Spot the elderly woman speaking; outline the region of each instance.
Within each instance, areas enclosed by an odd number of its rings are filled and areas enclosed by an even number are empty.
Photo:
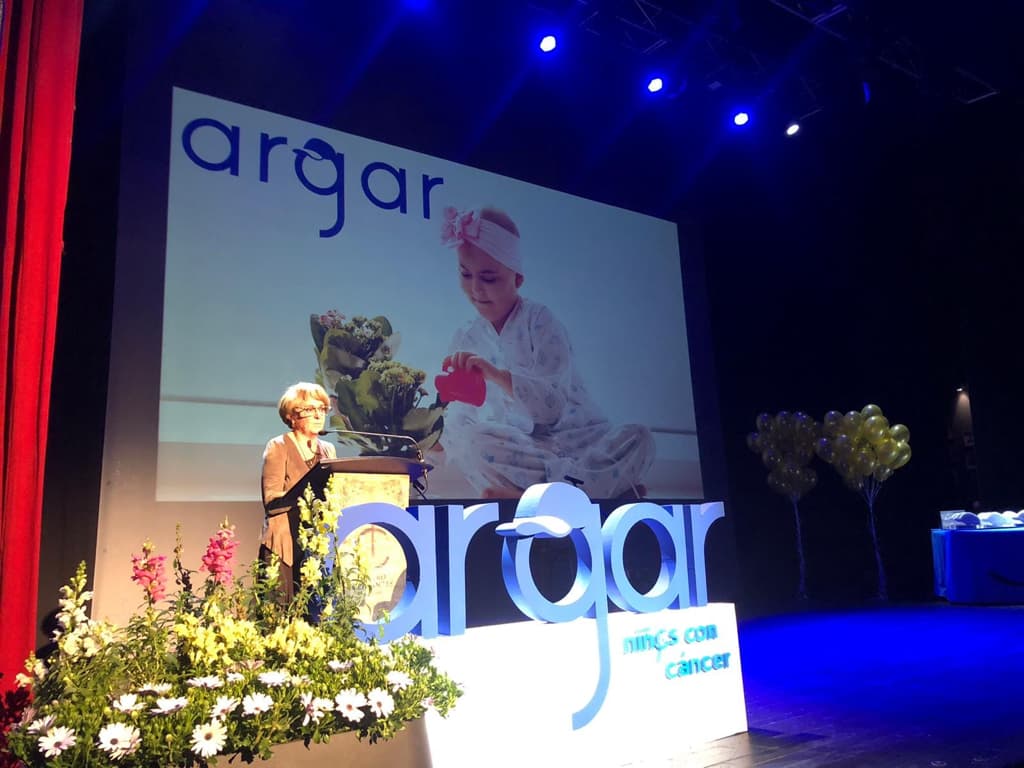
[[[319,439],[318,434],[324,427],[326,418],[331,406],[327,393],[319,384],[300,382],[289,387],[280,399],[278,409],[280,418],[291,430],[271,439],[267,444],[263,455],[262,470],[262,496],[265,512],[265,520],[261,537],[260,560],[269,563],[273,553],[279,557],[279,571],[278,586],[280,599],[286,603],[293,599],[298,575],[293,567],[295,546],[289,521],[289,513],[294,505],[286,496],[304,475],[321,460],[335,458],[336,453],[333,445]]]

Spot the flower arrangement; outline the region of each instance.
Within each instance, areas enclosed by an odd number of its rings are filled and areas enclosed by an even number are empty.
[[[318,360],[316,379],[330,394],[336,406],[329,421],[332,428],[412,437],[419,451],[426,451],[436,444],[442,432],[444,406],[437,398],[430,405],[423,405],[429,393],[423,388],[426,372],[392,360],[400,339],[385,316],[370,318],[358,316],[347,319],[335,309],[322,314],[311,314],[310,325]],[[415,450],[408,441],[340,434],[338,440],[355,446],[365,455],[402,455]]]
[[[30,690],[32,700],[20,720],[5,732],[9,755],[29,766],[203,766],[216,763],[218,756],[236,755],[246,762],[270,756],[274,746],[290,741],[327,742],[333,733],[352,731],[372,741],[391,738],[407,723],[432,709],[445,716],[462,692],[434,665],[431,650],[411,635],[386,645],[364,636],[355,617],[368,579],[357,552],[332,539],[340,511],[335,503],[315,499],[309,489],[299,507],[303,521],[299,544],[305,553],[303,581],[294,601],[284,606],[276,598],[277,563],[252,563],[245,576],[233,578],[236,538],[227,520],[211,538],[198,572],[184,567],[180,535],[172,563],[177,593],[167,596],[166,558],[147,541],[133,558],[132,579],[143,590],[144,604],[123,628],[88,618],[85,564],[61,591],[53,651],[47,658],[30,657],[18,682]],[[206,574],[200,583],[192,585],[202,570]]]

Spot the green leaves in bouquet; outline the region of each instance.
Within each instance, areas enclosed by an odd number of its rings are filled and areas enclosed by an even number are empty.
[[[356,316],[348,320],[334,309],[323,315],[316,314],[310,315],[310,326],[319,365],[318,373],[322,384],[331,390],[340,379],[359,377],[372,360],[390,359],[393,353],[393,342],[394,330],[389,320],[383,316],[372,317]]]
[[[335,415],[331,416],[330,427],[414,438],[421,453],[433,447],[439,440],[443,426],[444,405],[437,399],[429,405],[423,404],[428,392],[422,387],[427,375],[423,371],[393,360],[399,337],[387,317],[380,315],[370,318],[357,315],[348,320],[335,309],[322,314],[311,314],[310,326],[318,361],[317,380],[335,399]],[[371,438],[354,435],[338,435],[339,442],[356,446],[362,455],[405,455],[415,453],[415,449],[406,439]]]
[[[440,438],[443,428],[444,405],[436,401],[430,407],[414,407],[404,417],[402,423],[402,431],[416,440],[421,451],[426,451],[434,447]]]
[[[339,379],[334,387],[338,412],[343,416],[332,419],[332,423],[352,430],[412,436],[421,450],[427,450],[438,441],[443,425],[444,406],[437,401],[426,407],[420,405],[427,394],[422,385],[426,377],[425,372],[395,361],[377,360],[372,362],[357,379]],[[404,453],[412,449],[406,441],[375,440],[356,436],[341,435],[340,440],[357,445],[364,454],[371,455]]]

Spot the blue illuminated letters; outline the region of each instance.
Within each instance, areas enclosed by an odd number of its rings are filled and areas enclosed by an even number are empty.
[[[508,595],[527,617],[556,624],[587,616],[595,621],[599,665],[596,686],[587,704],[572,716],[573,729],[582,728],[596,716],[607,694],[611,672],[608,626],[609,599],[622,609],[642,614],[707,604],[707,593],[704,542],[710,525],[725,514],[721,503],[659,506],[649,502],[628,503],[614,510],[602,527],[599,508],[579,489],[562,482],[534,485],[524,492],[511,522],[498,525],[496,531],[503,539],[501,568]],[[466,627],[465,561],[468,544],[479,529],[498,520],[498,506],[494,502],[468,507],[453,505],[445,507],[419,506],[405,510],[389,504],[373,503],[349,507],[341,517],[336,534],[342,539],[364,524],[378,524],[394,535],[403,546],[408,565],[406,589],[387,624],[366,626],[371,633],[382,632],[385,642],[410,631],[426,637],[463,634]],[[577,557],[575,580],[565,596],[552,602],[536,586],[529,558],[534,539],[569,538]],[[661,564],[656,583],[641,594],[630,582],[623,563],[623,548],[630,530],[642,524],[654,534],[660,548]],[[651,630],[626,641],[626,654],[655,649],[660,659],[661,651],[678,644],[685,646],[717,638],[715,625],[690,627],[683,632]],[[728,667],[729,653],[669,662],[664,675],[673,678]]]

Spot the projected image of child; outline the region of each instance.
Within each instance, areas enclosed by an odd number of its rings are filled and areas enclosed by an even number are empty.
[[[518,228],[506,212],[493,208],[460,212],[448,207],[442,229],[442,242],[457,251],[460,286],[479,316],[455,332],[443,368],[455,380],[485,382],[476,396],[463,396],[449,404],[444,419],[443,445],[448,463],[458,469],[483,498],[517,498],[525,488],[536,483],[565,480],[567,476],[583,481],[582,489],[592,498],[612,498],[628,495],[644,496],[643,478],[654,460],[655,448],[649,428],[639,425],[612,426],[591,398],[575,364],[572,346],[566,330],[550,309],[519,294],[526,275]],[[438,386],[443,396],[443,375]]]

